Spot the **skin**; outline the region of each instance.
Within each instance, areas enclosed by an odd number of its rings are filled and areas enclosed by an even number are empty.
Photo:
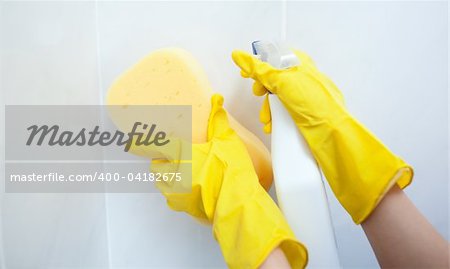
[[[395,185],[386,195],[377,207],[372,213],[361,225],[373,249],[379,264],[383,268],[449,268],[450,247],[448,242],[442,237],[418,210],[401,189]],[[283,269],[290,268],[289,264],[282,250],[276,248],[267,258],[265,262],[261,265],[260,269],[278,268]]]
[[[372,213],[362,224],[365,233],[374,251],[381,268],[449,268],[449,244],[434,228],[419,211],[400,188],[394,186],[384,198]]]
[[[283,251],[278,247],[271,252],[264,262],[260,267],[260,269],[289,269],[291,268],[289,263]]]

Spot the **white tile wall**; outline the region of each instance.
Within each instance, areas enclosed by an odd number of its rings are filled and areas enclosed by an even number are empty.
[[[2,2],[1,25],[2,40],[1,45],[2,74],[1,87],[4,94],[4,103],[12,104],[97,104],[99,99],[98,89],[96,37],[95,20],[95,4],[90,2],[72,2],[68,3],[48,2]]]
[[[448,238],[448,61],[448,7],[446,2],[240,2],[101,2],[0,2],[0,84],[2,104],[100,104],[111,82],[123,71],[152,50],[168,46],[179,46],[191,51],[205,68],[214,90],[223,94],[230,112],[269,145],[269,137],[263,134],[257,119],[261,100],[252,96],[250,81],[241,79],[230,58],[231,49],[237,48],[249,50],[251,40],[286,38],[291,44],[310,53],[320,68],[331,77],[344,92],[349,109],[390,147],[416,168],[416,180],[406,192],[442,234]],[[212,238],[210,228],[198,224],[185,214],[170,212],[160,194],[109,194],[103,195],[45,194],[9,194],[1,193],[1,234],[0,268],[94,267],[98,268],[163,267],[225,267],[219,248]],[[376,267],[376,261],[360,228],[353,225],[335,199],[330,198],[342,263],[346,267]]]
[[[100,98],[98,82],[95,21],[95,4],[87,2],[0,2],[0,26],[1,36],[0,52],[1,62],[0,87],[2,94],[2,104],[65,104],[69,105],[84,104],[97,104]],[[106,229],[105,199],[103,194],[22,194],[4,193],[4,185],[1,183],[1,233],[2,242],[0,254],[0,268],[60,268],[70,266],[81,268],[93,267],[98,268],[108,268],[108,245]],[[1,154],[1,174],[3,179],[4,171],[4,155]],[[4,124],[4,110],[1,109],[1,120]],[[4,142],[3,127],[1,135]]]

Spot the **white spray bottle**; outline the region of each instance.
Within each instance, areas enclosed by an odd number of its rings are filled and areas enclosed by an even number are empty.
[[[288,222],[299,240],[306,245],[309,255],[308,268],[340,268],[336,242],[323,181],[323,175],[309,149],[307,144],[287,111],[276,95],[270,93],[269,100],[271,110],[272,122],[271,150],[277,199],[280,207]],[[262,60],[279,69],[284,69],[300,64],[299,60],[293,52],[285,45],[276,43],[255,40],[252,44],[254,54]]]

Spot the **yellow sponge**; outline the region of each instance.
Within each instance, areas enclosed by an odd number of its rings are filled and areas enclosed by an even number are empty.
[[[155,51],[147,56],[119,77],[108,90],[107,105],[192,105],[192,143],[206,143],[208,118],[211,110],[210,100],[213,93],[207,77],[202,68],[193,56],[187,51],[176,48],[168,48]],[[230,116],[230,124],[244,142],[250,155],[261,184],[265,189],[269,189],[273,178],[270,154],[262,142],[252,133]]]

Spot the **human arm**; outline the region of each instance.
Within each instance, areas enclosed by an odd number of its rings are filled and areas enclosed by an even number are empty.
[[[369,217],[361,224],[372,247],[379,263],[382,268],[449,268],[449,244],[434,228],[428,221],[419,211],[400,188],[393,186]]]
[[[259,268],[260,269],[290,269],[291,267],[288,260],[287,260],[286,256],[282,250],[278,247],[273,250]]]

